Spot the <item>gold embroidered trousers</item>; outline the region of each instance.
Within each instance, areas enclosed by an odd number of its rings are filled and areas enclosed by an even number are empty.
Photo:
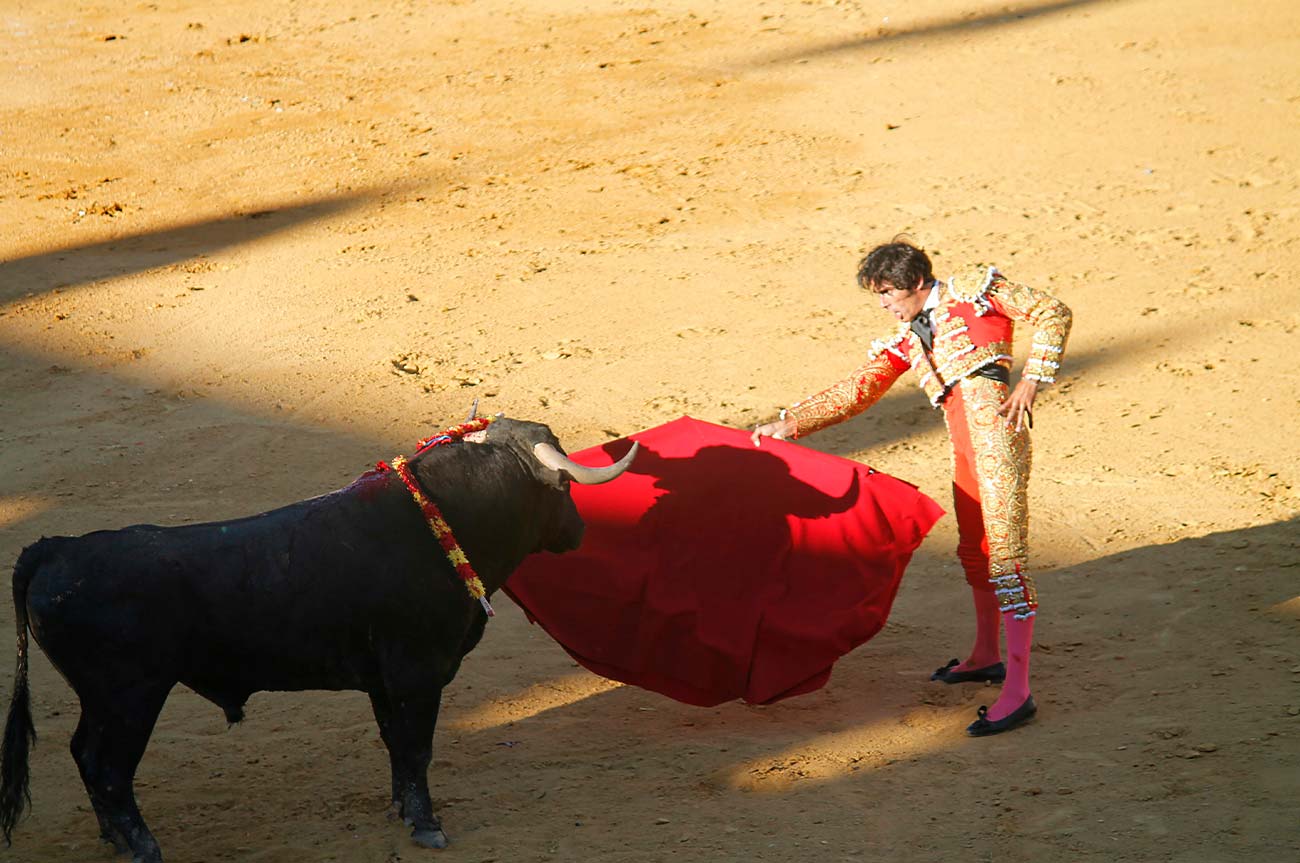
[[[995,590],[1001,611],[1023,619],[1033,616],[1037,607],[1037,593],[1028,569],[1028,517],[1027,490],[1031,461],[1031,444],[1027,426],[1018,430],[996,411],[1009,395],[1008,385],[985,377],[968,377],[953,387],[943,405],[952,446],[954,510],[958,521],[959,542],[957,552],[969,583],[975,590]]]

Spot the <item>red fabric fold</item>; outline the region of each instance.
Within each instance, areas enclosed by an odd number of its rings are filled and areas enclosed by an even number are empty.
[[[642,447],[629,471],[612,483],[571,488],[587,529],[581,549],[563,555],[533,554],[511,578],[504,590],[582,665],[601,676],[650,689],[691,705],[710,706],[738,698],[763,704],[821,688],[838,658],[872,637],[884,626],[907,562],[944,510],[915,487],[856,462],[771,438],[755,449],[747,432],[685,417],[631,436]],[[612,463],[632,445],[626,438],[572,456],[592,467]]]

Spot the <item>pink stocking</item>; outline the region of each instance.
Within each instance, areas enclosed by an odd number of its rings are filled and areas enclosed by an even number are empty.
[[[1006,633],[1007,661],[1007,675],[998,699],[989,709],[986,719],[996,722],[1018,709],[1030,695],[1029,680],[1029,668],[1034,616],[1018,621],[1012,612],[1003,615]]]
[[[966,661],[958,665],[955,670],[962,671],[980,669],[1001,662],[1000,645],[1001,614],[996,595],[992,590],[981,590],[972,588],[972,593],[976,616],[976,635],[974,644]]]

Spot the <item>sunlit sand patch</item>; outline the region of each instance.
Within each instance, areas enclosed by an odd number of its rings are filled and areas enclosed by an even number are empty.
[[[16,496],[14,497],[0,497],[0,529],[10,527],[41,513],[50,508],[51,501],[29,496]]]
[[[782,791],[797,783],[818,783],[836,780],[858,771],[875,769],[900,760],[951,747],[959,737],[961,720],[947,718],[930,710],[915,710],[900,719],[892,718],[868,725],[819,735],[797,744],[778,754],[751,761],[728,771],[722,779],[732,787],[750,791]]]
[[[1300,620],[1300,595],[1287,600],[1274,604],[1267,609],[1268,614]]]
[[[550,710],[561,708],[617,688],[624,684],[584,672],[580,672],[533,685],[517,694],[502,697],[470,710],[464,715],[446,716],[446,726],[462,731],[475,732],[530,718]]]

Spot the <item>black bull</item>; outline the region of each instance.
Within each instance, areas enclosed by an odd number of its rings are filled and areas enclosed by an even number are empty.
[[[27,629],[79,696],[82,712],[70,746],[106,842],[146,863],[162,860],[157,842],[140,816],[133,790],[135,772],[168,692],[179,682],[220,706],[231,723],[242,720],[244,704],[254,691],[359,690],[367,692],[391,762],[393,802],[420,845],[442,847],[448,842],[432,807],[426,779],[442,691],[482,635],[487,616],[451,566],[410,493],[394,472],[370,474],[344,489],[246,519],[178,527],[136,526],[73,537],[44,538],[22,551],[12,575],[18,634],[17,670],[0,761],[0,821],[6,840],[29,803],[28,749],[35,740],[27,678]],[[464,441],[425,450],[409,462],[413,476],[442,512],[490,595],[530,552],[563,552],[577,548],[585,528],[569,494],[569,481],[602,482],[625,470],[633,454],[608,469],[586,469],[567,460],[547,426],[499,418],[479,444]]]

